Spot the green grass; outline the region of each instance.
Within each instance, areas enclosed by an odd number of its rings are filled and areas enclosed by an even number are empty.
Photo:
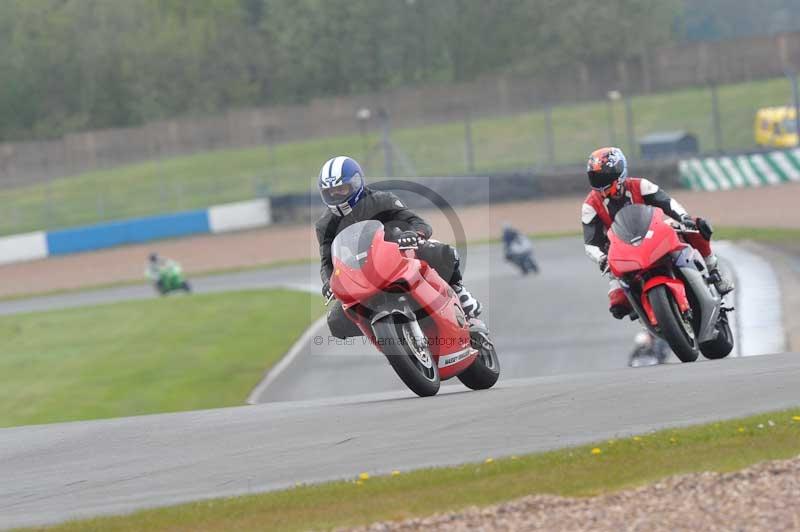
[[[715,230],[713,238],[719,240],[754,240],[766,243],[777,243],[800,242],[800,229],[788,228],[759,228],[737,227],[722,227]]]
[[[346,153],[361,159],[370,175],[382,174],[384,166],[381,150],[377,149],[378,133],[368,136],[369,153],[365,153],[362,139],[357,135],[343,136],[280,144],[271,151],[264,147],[209,152],[99,171],[53,180],[46,184],[0,191],[0,235],[94,223],[108,219],[116,219],[204,207],[214,204],[250,198],[262,194],[305,191],[313,186],[319,165],[333,155]],[[484,172],[521,169],[549,164],[546,153],[544,113],[537,111],[512,116],[474,119],[472,125],[476,170]],[[635,97],[632,101],[635,135],[674,129],[685,129],[698,135],[702,150],[714,150],[709,90],[696,88],[667,93]],[[463,121],[393,130],[393,140],[409,161],[417,175],[454,175],[466,172]],[[756,109],[765,105],[784,104],[790,99],[789,83],[784,78],[719,87],[719,99],[723,133],[723,149],[738,150],[754,147],[752,123]],[[556,164],[580,164],[592,149],[611,142],[608,129],[608,108],[605,101],[555,107],[553,113]],[[616,143],[628,148],[623,107],[619,102],[613,112],[617,132]],[[395,173],[403,175],[408,173],[397,157]]]
[[[89,531],[125,532],[142,530],[155,531],[267,531],[320,529],[421,516],[476,505],[488,505],[531,494],[543,493],[567,496],[591,496],[647,483],[674,474],[707,471],[731,472],[765,460],[789,458],[800,454],[800,408],[736,420],[646,434],[639,437],[601,442],[591,445],[452,468],[431,469],[355,482],[337,482],[245,497],[212,500],[141,512],[126,516],[108,517],[73,522],[46,529],[60,532]]]
[[[0,427],[241,405],[267,369],[279,359],[308,325],[323,311],[317,296],[288,290],[266,290],[167,298],[0,317],[0,332],[3,342],[0,358],[0,374],[4,378],[0,389]]]

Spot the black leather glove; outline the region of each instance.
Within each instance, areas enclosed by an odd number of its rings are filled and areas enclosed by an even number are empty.
[[[419,236],[416,232],[412,231],[403,231],[397,238],[398,245],[402,248],[414,248],[418,246],[419,240]]]
[[[702,218],[697,218],[696,223],[698,229],[702,237],[706,240],[710,240],[713,233],[713,228],[710,223],[706,220]]]
[[[697,223],[694,218],[687,214],[682,214],[680,221],[687,229],[692,230],[697,230]]]
[[[603,255],[601,259],[598,261],[598,265],[600,269],[601,273],[605,273],[607,268],[608,268],[608,259],[606,255]]]
[[[330,287],[330,285],[329,281],[325,281],[323,284],[321,292],[323,297],[326,301],[332,297],[333,293]]]

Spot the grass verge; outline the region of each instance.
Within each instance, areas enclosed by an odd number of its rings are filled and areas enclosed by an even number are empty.
[[[722,227],[715,230],[713,239],[722,240],[754,240],[766,243],[775,243],[796,242],[800,241],[800,229],[790,228],[758,228],[736,227]]]
[[[0,392],[0,427],[241,405],[264,371],[279,359],[302,332],[322,311],[318,296],[286,290],[264,290],[165,298],[0,317],[0,335],[3,339],[0,372],[4,377]]]
[[[364,154],[364,140],[356,134],[280,144],[269,150],[264,147],[213,151],[97,171],[53,180],[42,184],[0,191],[0,235],[94,223],[102,221],[205,207],[264,194],[305,191],[312,187],[320,164],[335,154],[349,154],[360,159],[369,174],[377,177],[385,168],[380,148]],[[540,109],[511,116],[479,118],[472,121],[475,172],[491,172],[547,165],[545,114]],[[632,99],[632,115],[636,137],[657,131],[682,129],[696,134],[702,150],[715,150],[710,93],[707,88],[694,88],[666,93],[637,96]],[[609,110],[607,101],[555,106],[552,117],[556,164],[570,164],[584,160],[590,151],[603,144],[618,144],[635,153],[622,134],[625,117],[622,104],[614,105],[611,115],[619,133],[616,139],[609,138]],[[407,175],[457,175],[465,172],[464,122],[457,120],[449,123],[394,129],[391,140],[413,168],[400,167],[397,172]],[[782,78],[719,87],[719,103],[723,133],[721,150],[740,150],[754,147],[753,123],[756,110],[761,106],[785,104],[791,98],[790,85]],[[369,133],[366,144],[378,148],[379,132]]]
[[[431,469],[361,480],[349,481],[307,486],[259,495],[206,501],[118,516],[77,521],[46,529],[55,532],[92,531],[125,532],[137,530],[162,531],[190,530],[207,532],[226,531],[263,531],[321,529],[422,516],[477,505],[488,505],[531,494],[544,493],[566,496],[590,496],[648,483],[670,475],[703,471],[730,472],[766,460],[789,458],[800,454],[800,408],[734,420],[659,432],[585,446],[498,460],[452,468]]]

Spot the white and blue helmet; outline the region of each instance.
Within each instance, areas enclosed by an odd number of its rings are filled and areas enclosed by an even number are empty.
[[[337,156],[327,161],[321,168],[318,179],[318,185],[323,202],[329,207],[334,214],[341,216],[349,214],[363,195],[365,187],[363,172],[359,164],[352,158],[345,156]]]

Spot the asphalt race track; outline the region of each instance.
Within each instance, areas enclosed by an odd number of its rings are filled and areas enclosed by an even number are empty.
[[[556,376],[501,383],[491,392],[464,392],[455,386],[440,396],[427,399],[410,398],[402,392],[305,403],[279,403],[214,410],[0,430],[0,527],[36,524],[223,495],[233,495],[292,486],[296,483],[355,477],[361,470],[376,474],[428,466],[452,464],[595,441],[665,427],[695,423],[797,405],[800,358],[796,354],[728,359],[723,361]]]
[[[480,246],[469,249],[466,262],[465,283],[484,306],[482,317],[490,327],[500,358],[503,378],[521,378],[619,368],[625,366],[638,326],[630,321],[616,322],[607,311],[608,282],[601,278],[597,268],[584,256],[582,242],[576,239],[558,239],[539,242],[535,253],[541,267],[540,275],[524,276],[503,260],[501,246]],[[361,338],[350,340],[346,343],[329,336],[327,324],[322,323],[280,376],[264,390],[255,393],[250,402],[289,401],[406,389],[405,385],[396,377],[383,356]]]
[[[218,496],[257,492],[311,482],[352,477],[363,470],[376,474],[435,465],[444,465],[566,446],[651,430],[799,405],[800,356],[789,354],[632,369],[625,367],[636,324],[616,322],[607,315],[605,297],[607,286],[583,255],[579,240],[540,241],[536,250],[543,274],[525,279],[502,262],[496,247],[471,248],[467,266],[468,285],[486,306],[485,317],[495,337],[504,373],[495,390],[471,393],[458,383],[444,383],[440,396],[419,400],[404,388],[385,361],[359,342],[352,346],[330,346],[323,329],[315,343],[313,333],[282,372],[256,399],[270,403],[214,410],[84,422],[0,429],[0,527],[24,526]],[[194,280],[198,291],[283,285],[316,290],[315,267],[297,266],[266,271],[223,275]],[[130,287],[93,292],[91,296],[74,294],[0,303],[0,313],[51,307],[65,307],[124,298],[154,297],[148,288]]]

